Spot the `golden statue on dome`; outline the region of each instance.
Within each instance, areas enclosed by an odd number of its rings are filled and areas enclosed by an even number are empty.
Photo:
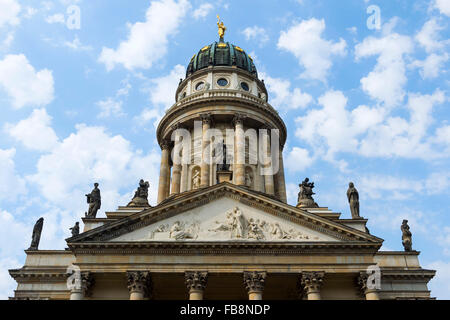
[[[218,29],[218,33],[221,41],[223,42],[226,29],[227,29],[224,25],[223,21],[220,21],[220,18],[218,14],[217,16],[218,21],[217,23]]]

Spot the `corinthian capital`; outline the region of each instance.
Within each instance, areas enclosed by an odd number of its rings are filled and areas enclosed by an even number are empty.
[[[239,124],[243,124],[244,120],[248,117],[244,114],[238,113],[233,117],[233,124],[235,125]]]
[[[203,124],[211,124],[212,120],[212,118],[211,113],[204,113],[200,114],[200,116],[201,119]]]
[[[250,271],[245,271],[243,276],[244,284],[245,287],[248,292],[248,293],[257,292],[263,292],[265,283],[265,281],[267,274],[266,272],[259,272],[255,271],[249,272]]]
[[[171,142],[168,140],[162,140],[160,144],[161,150],[169,149],[170,147]]]
[[[187,288],[189,292],[194,291],[203,291],[206,287],[208,275],[208,272],[190,271],[186,271],[185,274],[185,281]]]
[[[149,296],[150,291],[151,287],[151,279],[150,272],[144,271],[127,271],[127,282],[130,293],[136,292],[140,292],[144,294],[144,296]]]
[[[326,274],[323,272],[303,272],[301,275],[300,285],[304,292],[309,293],[307,294],[314,292],[319,292],[322,285],[324,276]]]

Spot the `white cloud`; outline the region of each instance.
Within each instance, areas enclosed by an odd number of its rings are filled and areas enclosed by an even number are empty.
[[[43,69],[37,72],[27,59],[23,54],[14,55],[10,54],[5,56],[4,60],[0,60],[0,86],[3,87],[12,100],[12,104],[14,108],[21,108],[25,106],[43,106],[48,104],[54,99],[54,82],[52,72],[47,69]]]
[[[21,7],[17,0],[4,0],[0,1],[0,28],[6,25],[15,25],[19,24],[20,20],[18,16],[19,12],[20,14]]]
[[[194,10],[193,15],[195,19],[205,18],[211,11],[214,7],[212,4],[208,3],[203,3],[205,4],[199,5],[201,6]]]
[[[71,41],[66,41],[64,42],[64,46],[73,49],[77,51],[88,51],[92,50],[92,47],[90,46],[83,45],[79,39],[78,36],[75,36],[74,40],[70,42]]]
[[[114,99],[110,97],[109,97],[105,100],[101,100],[96,103],[98,107],[99,107],[101,111],[98,115],[98,119],[99,118],[120,117],[125,115],[122,108],[123,101],[119,101]]]
[[[45,151],[51,150],[58,142],[58,139],[54,131],[51,127],[51,118],[47,113],[45,109],[34,109],[29,118],[19,121],[16,125],[7,124],[5,127],[6,131],[13,137],[24,144],[28,148],[32,150]]]
[[[341,38],[338,43],[323,39],[322,34],[325,29],[325,20],[312,19],[303,21],[294,25],[288,31],[282,31],[278,41],[278,48],[288,51],[295,55],[305,70],[301,75],[303,78],[319,80],[325,82],[327,74],[332,65],[332,56],[337,55],[342,56],[346,54],[346,42]]]
[[[445,49],[450,42],[449,40],[440,40],[439,32],[444,29],[443,27],[438,24],[436,19],[431,19],[425,23],[421,30],[415,36],[416,41],[425,49],[428,54],[427,58],[423,61],[417,60],[413,61],[410,65],[410,67],[416,67],[421,68],[420,73],[423,79],[430,79],[438,77],[440,73],[446,70],[444,64],[449,60],[449,56]]]
[[[64,14],[60,13],[56,14],[54,14],[47,17],[46,17],[45,21],[50,24],[58,23],[63,24],[65,24],[65,19]]]
[[[449,60],[449,54],[445,53],[441,55],[432,53],[423,61],[417,60],[410,64],[411,67],[417,67],[421,69],[420,74],[423,79],[432,79],[438,77],[441,72],[444,68],[445,63]]]
[[[37,172],[27,177],[28,181],[35,184],[43,196],[50,204],[69,211],[75,211],[85,207],[85,199],[84,194],[91,190],[93,182],[99,182],[102,193],[102,209],[113,209],[117,205],[125,205],[120,201],[126,201],[120,197],[126,187],[126,195],[131,196],[140,178],[148,179],[151,185],[149,201],[155,202],[156,197],[160,157],[158,151],[145,154],[138,150],[134,150],[129,142],[120,135],[111,136],[101,127],[89,127],[85,125],[77,125],[77,131],[62,141],[49,153],[41,156],[37,164]],[[80,211],[75,213],[80,215]]]
[[[442,14],[446,15],[450,17],[450,2],[447,0],[435,0],[434,6],[438,9],[441,13]]]
[[[267,35],[267,31],[263,28],[258,26],[254,26],[252,27],[248,27],[243,30],[242,33],[245,36],[246,40],[258,40],[261,46],[263,45],[269,41],[269,36]]]
[[[98,60],[106,65],[107,70],[112,70],[117,64],[121,64],[127,69],[132,70],[138,68],[148,69],[166,54],[168,49],[168,37],[175,34],[190,5],[187,0],[180,0],[176,2],[173,0],[152,1],[146,13],[146,20],[129,26],[129,32],[128,39],[121,42],[116,50],[104,47]]]
[[[287,109],[285,110],[293,109],[304,108],[310,104],[313,100],[312,96],[307,93],[302,92],[300,88],[295,88],[291,91],[291,83],[289,80],[278,78],[273,78],[264,73],[260,73],[260,78],[264,79],[264,81],[269,92],[269,96],[271,104],[273,104],[275,108],[280,109]]]
[[[358,141],[357,136],[364,133],[371,127],[383,120],[383,109],[370,108],[366,106],[360,106],[351,111],[346,110],[347,103],[347,99],[341,91],[328,91],[319,98],[318,102],[323,108],[310,110],[305,116],[296,118],[296,122],[298,126],[295,134],[297,138],[308,143],[316,149],[316,152],[326,153],[326,159],[331,161],[334,160],[334,154],[341,151],[352,152],[356,151],[358,147]]]
[[[435,261],[425,265],[424,266],[425,269],[436,270],[436,274],[434,278],[430,281],[429,286],[430,291],[431,289],[431,296],[440,299],[446,299],[446,300],[450,299],[450,290],[449,292],[450,284],[450,262],[440,261]],[[450,6],[449,9],[450,12]]]
[[[303,171],[312,164],[314,160],[310,155],[308,150],[303,148],[295,147],[287,154],[287,156],[284,162],[285,166],[289,171],[294,172],[301,172]]]
[[[384,27],[383,37],[377,38],[370,36],[364,39],[362,43],[357,44],[355,48],[355,55],[357,60],[375,55],[378,55],[376,67],[365,77],[361,79],[362,89],[372,98],[389,106],[395,106],[402,102],[405,94],[404,87],[407,82],[405,71],[404,55],[411,53],[413,49],[413,45],[412,41],[408,36],[404,36],[394,33],[386,33],[388,23]]]
[[[18,175],[15,168],[15,163],[13,159],[16,153],[15,149],[0,149],[0,201],[14,201],[19,196],[24,194],[26,189],[25,186],[25,180]]]
[[[154,118],[154,125],[156,126],[164,111],[170,107],[175,103],[175,93],[179,83],[179,79],[185,78],[185,68],[181,65],[175,65],[169,74],[156,78],[149,79],[149,85],[143,90],[149,94],[152,107],[150,108],[144,108],[139,116],[135,117],[135,119],[140,125],[144,125]]]
[[[410,114],[409,121],[403,118],[391,116],[377,126],[372,127],[368,135],[361,143],[360,153],[365,156],[373,156],[390,157],[394,156],[407,158],[432,159],[443,155],[440,149],[433,149],[427,138],[428,129],[433,120],[432,115],[432,110],[434,106],[442,103],[446,100],[442,91],[436,90],[432,95],[410,94],[406,107]]]

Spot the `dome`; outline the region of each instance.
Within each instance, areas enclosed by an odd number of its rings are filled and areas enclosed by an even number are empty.
[[[252,59],[243,49],[227,42],[215,42],[212,44],[204,47],[196,54],[192,57],[187,69],[186,76],[187,77],[192,74],[201,69],[206,68],[209,66],[234,66],[247,71],[257,77],[257,71]]]

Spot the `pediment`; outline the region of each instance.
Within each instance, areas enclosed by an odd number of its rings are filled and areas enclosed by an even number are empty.
[[[340,241],[334,237],[308,228],[291,221],[278,217],[254,207],[243,204],[233,199],[222,197],[202,206],[191,209],[180,214],[154,223],[129,233],[124,234],[108,241],[130,242],[137,241],[295,241]]]
[[[374,236],[332,220],[289,205],[267,196],[229,183],[222,183],[210,187],[178,195],[165,200],[157,206],[150,208],[88,231],[67,240],[69,247],[80,245],[118,243],[195,243],[207,242],[224,243],[228,242],[239,243],[276,243],[320,243],[364,243],[381,244],[383,240]]]

